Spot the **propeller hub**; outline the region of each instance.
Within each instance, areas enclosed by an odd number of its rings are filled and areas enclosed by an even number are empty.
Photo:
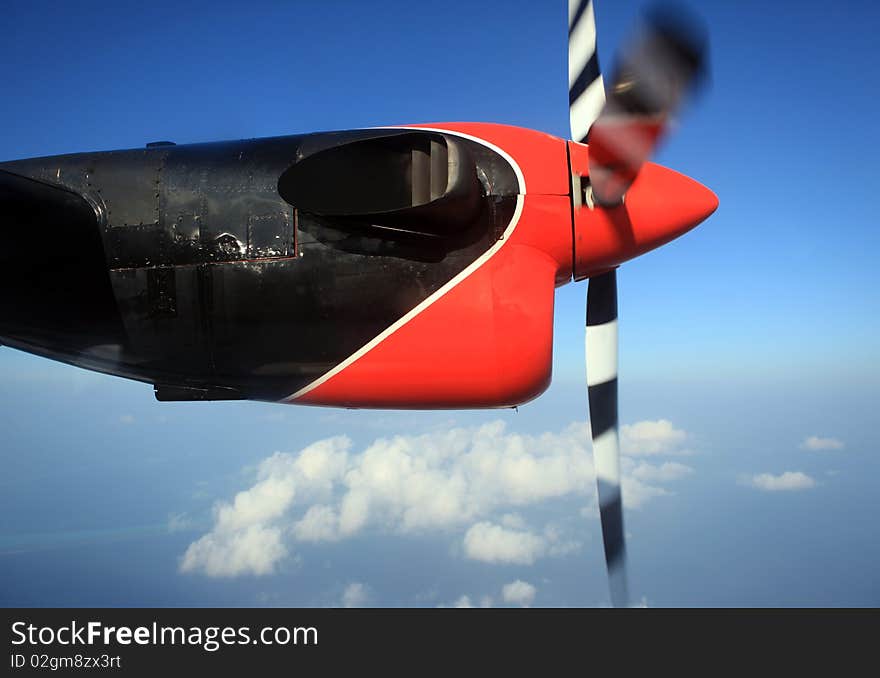
[[[589,175],[589,146],[569,141],[573,182],[574,276],[577,281],[597,275],[669,242],[697,226],[718,208],[718,198],[712,191],[693,179],[667,168],[649,162],[643,165],[635,181],[626,193],[622,202],[615,206],[603,206],[595,203],[590,186]]]

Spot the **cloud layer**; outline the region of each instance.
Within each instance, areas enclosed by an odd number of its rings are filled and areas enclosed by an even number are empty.
[[[258,464],[254,485],[215,507],[213,529],[189,546],[181,560],[181,571],[223,576],[271,574],[290,551],[293,542],[335,542],[370,530],[393,534],[420,534],[428,532],[459,532],[463,556],[487,563],[531,564],[539,558],[569,553],[579,546],[552,525],[531,528],[521,516],[508,512],[551,500],[596,494],[587,423],[575,423],[558,432],[529,435],[508,432],[499,420],[479,427],[377,439],[359,454],[349,438],[342,436],[321,440],[295,454],[276,452]],[[692,473],[692,468],[672,461],[656,465],[624,459],[623,500],[634,509],[652,498],[670,493],[658,484],[672,481]],[[687,435],[664,420],[637,423],[622,429],[623,452],[632,455],[680,454]]]

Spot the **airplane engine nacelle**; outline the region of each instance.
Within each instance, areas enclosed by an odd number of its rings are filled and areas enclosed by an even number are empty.
[[[7,244],[0,301],[0,343],[90,369],[152,383],[159,400],[251,399],[353,407],[442,408],[513,406],[534,398],[549,384],[552,358],[553,290],[572,278],[572,229],[569,160],[565,141],[536,131],[491,124],[445,124],[318,133],[266,139],[186,145],[158,142],[144,149],[74,154],[0,163],[0,209]]]
[[[286,400],[295,403],[360,407],[429,408],[501,407],[519,405],[541,394],[551,382],[554,289],[572,278],[572,231],[568,163],[564,140],[528,130],[486,123],[424,126],[453,138],[476,142],[508,162],[516,175],[513,210],[502,232],[490,248],[433,294],[337,366]]]

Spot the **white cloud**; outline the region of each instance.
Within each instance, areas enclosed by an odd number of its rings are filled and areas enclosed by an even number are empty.
[[[463,539],[464,553],[468,558],[489,563],[508,563],[530,565],[546,552],[547,546],[545,538],[528,531],[510,529],[487,522],[479,522],[468,529]]]
[[[119,417],[120,423],[127,425],[132,425],[135,421],[135,417],[130,414],[124,414]]]
[[[372,530],[396,534],[457,531],[464,534],[464,555],[488,562],[529,563],[542,556],[569,553],[580,545],[565,541],[555,527],[532,532],[517,511],[546,501],[578,496],[596,496],[588,423],[575,423],[558,432],[529,435],[507,432],[503,422],[497,421],[477,427],[436,430],[420,435],[400,435],[378,439],[357,454],[350,439],[342,436],[320,440],[296,454],[276,452],[256,466],[254,485],[215,507],[213,529],[188,547],[180,568],[218,576],[270,573],[288,552],[285,542],[331,542]],[[668,492],[657,484],[688,474],[689,467],[671,463],[658,465],[624,465],[624,500],[633,508]],[[662,420],[625,426],[625,449],[634,454],[678,454],[688,435]],[[244,553],[244,545],[262,544],[260,554]]]
[[[188,546],[181,562],[180,568],[183,572],[202,571],[209,576],[220,577],[228,577],[244,574],[263,575],[272,573],[277,562],[287,555],[287,551],[281,540],[281,531],[276,527],[266,527],[259,525],[251,525],[236,531],[214,530]]]
[[[817,436],[808,436],[800,445],[801,449],[812,451],[835,450],[840,450],[844,448],[844,443],[837,439],[829,437],[825,438]]]
[[[507,515],[502,518],[502,526],[486,521],[481,521],[471,526],[465,534],[462,542],[464,554],[467,558],[487,563],[532,565],[537,559],[547,556],[562,556],[567,555],[579,549],[581,545],[575,541],[565,539],[561,530],[552,524],[546,526],[541,534],[537,534],[527,528],[521,518]]]
[[[235,497],[232,504],[221,504],[215,510],[217,527],[224,532],[233,532],[266,522],[281,515],[291,503],[294,497],[295,488],[291,478],[267,477],[246,491],[239,492]]]
[[[202,571],[211,576],[259,575],[272,573],[277,562],[287,555],[287,550],[281,541],[282,529],[272,523],[281,517],[293,502],[298,484],[309,489],[312,496],[328,485],[328,478],[338,471],[340,450],[347,445],[347,438],[333,438],[316,443],[306,448],[289,467],[283,454],[276,453],[263,461],[257,469],[258,482],[248,490],[238,493],[232,503],[221,503],[214,508],[215,524],[211,532],[189,546],[181,563],[181,571]],[[303,483],[302,479],[308,479],[311,483]]]
[[[653,421],[643,421],[630,425],[623,425],[620,430],[621,450],[622,454],[630,456],[673,455],[690,454],[689,450],[683,448],[683,444],[688,440],[688,435],[685,431],[675,428],[671,422],[664,419]]]
[[[332,507],[324,505],[315,505],[308,508],[302,519],[292,524],[292,532],[299,541],[334,541],[339,537],[338,518],[335,511]]]
[[[506,603],[526,607],[530,606],[534,600],[536,593],[536,587],[522,580],[517,580],[503,586],[502,591],[502,598]]]
[[[346,608],[356,608],[365,606],[368,602],[370,598],[369,589],[364,584],[357,582],[351,582],[345,589],[342,596],[342,606]]]
[[[773,475],[768,473],[758,474],[747,479],[746,483],[755,488],[766,491],[779,491],[809,489],[816,485],[816,481],[808,475],[802,472],[787,471],[779,475]]]

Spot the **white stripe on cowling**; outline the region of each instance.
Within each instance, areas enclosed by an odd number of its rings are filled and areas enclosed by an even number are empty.
[[[604,383],[616,378],[618,373],[618,334],[617,319],[600,325],[586,325],[586,349],[587,383],[588,387]]]
[[[575,28],[569,36],[569,88],[571,88],[585,66],[596,51],[596,29],[592,2],[590,2]],[[570,0],[570,15],[573,7],[577,8],[578,0]]]
[[[575,102],[570,105],[570,126],[573,141],[581,141],[586,137],[593,124],[599,116],[605,104],[605,92],[603,79],[601,75],[592,82]]]
[[[599,505],[604,506],[616,499],[619,493],[621,480],[619,454],[619,441],[617,428],[613,427],[592,440],[594,466],[600,492],[604,489],[608,491],[607,496],[598,496]]]

